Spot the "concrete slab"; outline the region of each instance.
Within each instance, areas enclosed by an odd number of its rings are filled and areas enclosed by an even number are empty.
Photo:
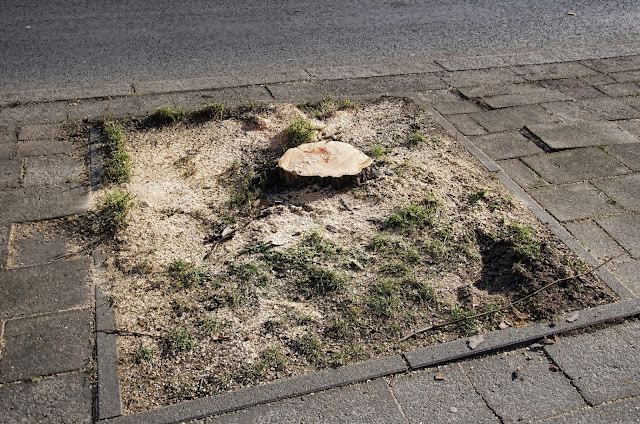
[[[266,86],[269,91],[277,101],[295,102],[306,101],[313,101],[318,100],[329,95],[329,91],[324,87],[320,81],[297,81],[299,82],[294,82],[275,84],[269,84]]]
[[[305,70],[313,77],[319,79],[337,79],[364,78],[376,76],[403,74],[416,74],[442,71],[442,67],[433,62],[401,62],[338,66],[312,67]]]
[[[633,144],[621,145],[605,146],[604,148],[609,154],[621,162],[629,168],[635,171],[640,171],[640,143]]]
[[[527,125],[534,124],[558,122],[560,120],[552,115],[539,105],[526,105],[483,112],[468,114],[477,122],[489,132],[497,132],[522,128]]]
[[[141,97],[137,96],[127,96],[112,99],[98,100],[90,100],[78,102],[70,106],[68,112],[70,121],[79,121],[83,120],[92,121],[98,121],[102,120],[106,117],[111,117],[116,119],[145,116],[147,111],[143,106],[143,101]]]
[[[0,313],[0,319],[10,319],[28,315],[49,313],[61,310],[86,306],[92,301],[91,283],[89,274],[90,263],[87,259],[51,263],[46,265],[14,269],[0,270]]]
[[[551,183],[558,184],[563,184],[598,178],[628,174],[630,170],[621,164],[609,155],[596,147],[581,148],[527,157],[522,159],[525,163],[533,169],[545,179]]]
[[[18,132],[17,136],[19,141],[46,140],[54,140],[61,136],[62,132],[59,124],[48,124],[30,125],[22,125],[18,128]]]
[[[530,195],[560,222],[586,219],[623,211],[620,207],[611,203],[609,198],[589,183],[579,183],[575,184],[562,186],[551,186],[535,189],[529,191]]]
[[[28,237],[15,241],[12,246],[14,252],[10,266],[15,267],[29,266],[40,264],[44,264],[55,259],[59,258],[67,253],[65,240],[58,236],[49,236],[45,237],[43,233],[37,232]]]
[[[596,112],[585,110],[579,107],[576,101],[570,102],[560,102],[544,103],[541,105],[546,111],[566,122],[570,122],[577,121],[581,122],[588,121],[602,121],[603,119]]]
[[[640,350],[640,322],[636,319],[627,322],[621,325],[616,326],[615,329],[625,340],[637,350]]]
[[[640,70],[630,70],[632,71],[627,71],[609,74],[617,81],[620,82],[640,82]]]
[[[574,100],[580,100],[591,99],[605,96],[605,94],[599,90],[594,87],[590,86],[584,86],[580,87],[572,87],[560,88],[557,90]]]
[[[0,188],[16,187],[20,187],[22,183],[22,160],[18,159],[0,159]]]
[[[511,94],[488,97],[484,97],[484,102],[493,108],[502,108],[514,106],[550,102],[571,100],[572,98],[558,91],[548,89],[545,91],[540,91],[535,93],[519,94]]]
[[[599,90],[611,97],[620,97],[637,95],[640,91],[640,86],[635,83],[629,82],[627,83],[617,83],[601,86],[595,87]]]
[[[424,91],[419,93],[419,97],[425,102],[427,103],[452,102],[456,102],[461,100],[459,95],[449,90],[431,90],[424,92]]]
[[[483,98],[507,95],[526,94],[535,94],[551,92],[557,92],[556,90],[552,90],[541,86],[536,83],[526,82],[527,83],[515,84],[510,84],[488,85],[464,87],[458,89],[461,94],[468,98]]]
[[[433,106],[439,113],[443,115],[460,114],[478,112],[482,110],[476,104],[472,102],[459,99],[458,101],[446,102],[436,102]]]
[[[453,87],[465,87],[483,85],[485,85],[524,83],[526,80],[519,76],[509,69],[497,69],[470,70],[445,73],[442,74],[442,79],[448,84]]]
[[[545,346],[546,351],[554,361],[571,380],[573,385],[578,388],[583,398],[591,405],[595,405],[621,398],[633,396],[640,394],[640,351],[635,350],[613,327],[601,331],[569,337],[562,337],[553,344]]]
[[[45,156],[36,156],[24,158],[24,187],[33,187],[45,185],[56,185],[66,183],[82,181],[85,177],[86,171],[83,159],[67,155],[49,155]]]
[[[0,147],[5,143],[11,143],[17,141],[17,130],[15,125],[0,125]]]
[[[568,62],[566,63],[553,63],[511,68],[515,73],[530,81],[549,80],[581,77],[598,74],[596,72],[581,64],[576,62]]]
[[[556,108],[559,113],[563,113],[572,118],[591,119],[598,118],[598,120],[616,120],[631,119],[640,117],[640,112],[632,106],[632,98],[624,97],[617,98],[603,97],[586,100],[580,100],[569,103],[547,103],[543,104],[545,109]],[[557,111],[550,110],[554,113]]]
[[[38,140],[34,141],[19,141],[17,144],[17,148],[16,157],[19,158],[30,156],[59,155],[57,154],[70,154],[76,152],[77,150],[72,143],[62,140]]]
[[[623,120],[621,121],[617,121],[616,124],[618,125],[624,130],[628,132],[633,135],[640,141],[640,120]]]
[[[8,255],[8,245],[10,237],[11,230],[11,226],[0,226],[0,268],[6,267],[7,263]]]
[[[447,115],[446,120],[450,123],[459,131],[463,134],[469,136],[487,134],[487,131],[483,128],[475,121],[467,115],[462,114],[458,115]]]
[[[383,379],[377,379],[366,383],[340,388],[282,401],[274,404],[259,406],[246,410],[208,419],[204,422],[217,424],[228,423],[281,423],[285,422],[308,423],[339,423],[343,422],[368,424],[373,423],[406,423],[399,408],[395,403],[388,386]]]
[[[20,189],[0,189],[0,225],[16,222],[22,222],[55,218],[87,212],[88,208],[88,186],[80,184],[67,184],[57,186],[35,187]]]
[[[588,252],[600,261],[604,261],[616,257],[625,253],[624,249],[600,227],[593,221],[579,221],[581,222],[566,223],[565,226],[580,243],[585,247]]]
[[[628,213],[602,218],[597,220],[598,224],[630,253],[634,258],[640,258],[640,231],[632,230],[629,229],[636,229],[640,228],[640,213]]]
[[[541,149],[532,142],[526,138],[518,131],[509,131],[505,132],[497,133],[481,136],[472,137],[471,141],[491,158],[496,160],[516,158],[526,156],[544,153]]]
[[[499,161],[497,163],[511,179],[512,179],[521,187],[525,189],[544,186],[549,184],[530,168],[525,165],[524,163],[517,159],[511,159]]]
[[[640,209],[640,174],[632,174],[623,176],[591,181],[593,182],[591,183],[603,191],[616,202],[625,209],[630,210],[636,210]]]
[[[609,265],[611,270],[636,296],[640,296],[640,260],[634,260],[630,259],[622,262]]]
[[[640,421],[640,398],[636,398],[626,399],[593,408],[584,409],[557,417],[543,422],[546,424],[580,424],[599,423],[634,424]]]
[[[552,371],[550,363],[543,352],[521,349],[467,362],[462,365],[473,384],[494,412],[507,422],[530,421],[549,417],[578,408],[584,405],[584,401],[562,373]]]
[[[0,114],[0,124],[35,124],[60,122],[67,119],[67,102],[53,102],[49,103],[42,103],[2,109],[2,114]]]
[[[0,387],[0,408],[4,422],[11,423],[67,423],[88,424],[92,423],[92,393],[91,386],[84,373],[75,373],[66,375],[49,378],[43,380],[7,385]]]
[[[378,95],[387,94],[401,94],[411,92],[411,93],[439,89],[446,89],[449,87],[435,74],[399,75],[358,79],[330,80],[323,81],[322,85],[327,92],[334,96]]]
[[[7,160],[14,159],[16,155],[17,149],[17,142],[0,142],[0,160]]]
[[[619,129],[615,124],[608,122],[582,122],[576,123],[535,124],[526,127],[552,149],[568,149],[580,147],[634,143],[638,141],[637,139],[626,132]]]
[[[611,76],[604,74],[594,74],[575,78],[558,79],[539,81],[538,84],[546,87],[561,90],[571,88],[577,88],[589,86],[612,84],[616,82]]]
[[[228,106],[236,106],[247,105],[250,101],[258,104],[263,103],[272,102],[273,98],[264,85],[253,85],[252,86],[229,88],[197,92],[176,93],[169,95],[162,95],[170,99],[169,104],[179,107],[185,110],[194,110],[199,109],[211,103],[222,103]],[[147,98],[142,101],[146,103]]]
[[[87,366],[92,355],[93,324],[92,309],[75,310],[6,321],[5,327],[3,356],[0,360],[0,382],[8,382],[82,369]]]
[[[398,378],[392,388],[393,392],[409,422],[440,423],[500,423],[499,419],[487,406],[483,399],[476,391],[462,370],[459,364],[452,364],[413,373]],[[435,375],[440,375],[441,379],[435,379]]]
[[[585,65],[597,71],[605,73],[619,72],[640,69],[640,55],[635,55],[631,56],[626,56],[606,58],[605,59],[589,60],[583,62]]]

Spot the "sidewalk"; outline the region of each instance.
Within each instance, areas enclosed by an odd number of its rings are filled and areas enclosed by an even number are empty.
[[[137,85],[135,95],[127,95],[119,85],[110,99],[91,98],[106,95],[98,89],[34,92],[0,96],[0,182],[0,419],[4,422],[182,422],[482,422],[640,422],[640,323],[622,319],[640,315],[640,190],[640,58],[638,45],[499,56],[445,59],[396,69],[385,67],[317,69],[285,76],[278,82],[226,87],[218,79]],[[429,109],[437,120],[465,146],[571,248],[594,266],[616,257],[597,273],[625,301],[598,309],[519,330],[489,333],[482,348],[470,352],[465,340],[306,377],[120,418],[113,339],[95,331],[109,329],[108,307],[95,290],[95,270],[101,261],[90,251],[68,256],[73,240],[66,240],[64,234],[45,234],[37,224],[20,244],[12,243],[14,231],[26,231],[29,223],[86,213],[91,192],[90,156],[86,145],[58,139],[62,124],[113,117],[144,116],[169,103],[189,110],[216,101],[232,103],[312,100],[329,95],[354,97],[383,95],[409,95]],[[41,102],[9,107],[10,101],[30,99]]]

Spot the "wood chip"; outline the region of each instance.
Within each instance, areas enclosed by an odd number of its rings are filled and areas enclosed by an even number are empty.
[[[442,374],[437,374],[434,376],[434,380],[441,381],[446,379],[446,377]]]

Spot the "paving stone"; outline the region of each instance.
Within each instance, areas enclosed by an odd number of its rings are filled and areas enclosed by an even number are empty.
[[[91,309],[75,310],[7,321],[5,325],[4,338],[5,345],[0,363],[0,382],[8,382],[82,369],[88,365],[92,352],[92,341],[93,337],[92,326],[93,318]]]
[[[472,70],[453,72],[443,74],[442,79],[451,86],[458,88],[459,87],[465,87],[483,85],[510,84],[517,83],[523,83],[527,81],[509,69],[493,69]]]
[[[439,77],[434,74],[419,74],[417,75],[401,75],[355,79],[331,80],[322,82],[322,86],[330,95],[337,96],[372,95],[391,94],[397,94],[426,91],[436,89],[447,89],[448,87]]]
[[[632,56],[615,57],[593,60],[588,60],[584,62],[585,65],[600,72],[607,73],[634,70],[640,69],[640,55],[636,55]]]
[[[440,423],[499,423],[500,421],[487,406],[482,398],[475,390],[458,363],[409,374],[397,379],[392,389],[403,411],[409,422]],[[437,380],[433,377],[440,374],[445,378],[441,380]]]
[[[640,350],[640,323],[637,318],[620,325],[614,327],[617,332],[632,346],[637,350]]]
[[[67,119],[67,102],[53,102],[51,103],[43,103],[2,109],[0,116],[0,123],[7,124],[35,124],[60,122]]]
[[[0,159],[0,188],[13,187],[17,187],[21,186],[22,178],[22,161],[19,159]]]
[[[622,176],[592,181],[592,184],[603,191],[610,197],[625,209],[630,210],[635,210],[640,209],[640,174],[633,174]]]
[[[45,156],[36,156],[24,158],[24,187],[31,187],[45,185],[55,185],[64,183],[81,181],[85,176],[85,168],[83,160],[81,159],[66,155],[49,155]]]
[[[60,236],[49,236],[45,237],[43,233],[37,232],[25,238],[15,241],[12,245],[14,253],[11,267],[28,266],[46,263],[55,259],[59,258],[67,253],[65,242]]]
[[[92,392],[91,385],[83,373],[74,373],[66,375],[53,377],[38,381],[7,385],[0,387],[0,406],[3,421],[7,423],[72,423],[76,424],[87,423],[92,423]]]
[[[640,398],[631,398],[593,408],[585,409],[572,413],[563,415],[543,422],[546,424],[579,424],[602,423],[631,424],[640,422]]]
[[[529,194],[559,221],[564,222],[568,221],[586,219],[612,213],[620,212],[622,208],[611,203],[608,197],[587,182],[563,186],[550,186],[531,190]]]
[[[569,149],[579,147],[633,143],[638,142],[636,138],[621,130],[615,124],[608,122],[582,122],[578,123],[561,123],[529,125],[526,127],[547,145],[552,149]]]
[[[625,253],[624,249],[600,227],[594,221],[582,221],[580,222],[566,223],[565,226],[580,243],[585,247],[587,251],[600,261],[604,261],[616,257]]]
[[[591,99],[605,96],[605,94],[599,90],[594,87],[590,86],[584,86],[580,87],[573,87],[561,88],[557,90],[574,100],[578,100]]]
[[[502,95],[491,97],[485,97],[484,102],[493,108],[502,108],[521,105],[535,104],[539,103],[571,100],[570,97],[558,91],[546,90],[548,91],[543,92],[523,94],[516,94]]]
[[[545,346],[546,352],[551,356],[553,360],[572,381],[573,385],[578,388],[583,398],[591,405],[595,405],[605,402],[640,394],[640,352],[636,350],[613,328],[597,331],[597,332],[568,337],[562,337],[553,344]]]
[[[629,213],[598,219],[598,224],[630,253],[634,258],[640,258],[640,231],[630,231],[630,229],[636,229],[640,228],[640,213]]]
[[[630,259],[622,262],[609,265],[609,267],[613,273],[617,275],[620,279],[636,296],[640,296],[640,260],[634,260]]]
[[[396,423],[406,423],[401,412],[395,402],[387,384],[383,379],[377,379],[369,382],[330,390],[266,405],[259,406],[245,410],[221,416],[212,417],[205,422],[210,423],[265,423],[339,423],[343,422],[368,424],[373,422]]]
[[[3,143],[9,143],[17,141],[17,131],[15,127],[15,126],[0,125],[0,145]]]
[[[9,223],[31,221],[55,218],[87,212],[88,208],[88,186],[79,184],[67,184],[58,186],[34,187],[19,189],[6,189],[0,190],[0,225],[5,225]]]
[[[458,114],[477,112],[482,110],[474,103],[469,101],[459,100],[452,102],[439,102],[434,104],[433,106],[439,113],[443,115]]]
[[[70,121],[79,121],[83,120],[92,121],[98,121],[102,120],[106,117],[111,117],[116,119],[146,116],[148,111],[144,108],[142,98],[137,96],[128,96],[118,98],[102,100],[91,100],[78,102],[69,107],[68,115]]]
[[[17,142],[0,142],[0,160],[5,160],[14,159],[16,155],[17,149]]]
[[[551,183],[558,184],[563,184],[597,178],[627,174],[631,171],[609,155],[598,148],[594,147],[581,148],[526,157],[521,159],[545,179]]]
[[[447,115],[446,120],[450,123],[459,131],[463,134],[469,136],[486,134],[488,132],[483,128],[474,120],[467,115],[462,114],[458,115]]]
[[[508,422],[527,421],[545,418],[575,409],[584,405],[583,400],[562,373],[550,371],[551,364],[542,352],[521,349],[470,361],[462,364],[471,381],[493,411],[504,420]]]
[[[46,140],[54,140],[61,136],[62,132],[59,124],[40,124],[38,125],[23,125],[19,127],[17,136],[19,141]]]
[[[268,84],[267,87],[277,101],[299,102],[304,100],[309,101],[316,101],[330,94],[320,81],[298,81],[300,82],[295,82],[275,84]]]
[[[508,159],[543,153],[541,149],[532,142],[526,138],[518,131],[509,131],[507,132],[497,133],[481,136],[472,137],[471,141],[491,158],[496,160],[503,159]]]
[[[10,237],[11,227],[9,226],[0,226],[0,268],[7,266],[8,252],[8,245]]]
[[[640,171],[640,142],[635,144],[620,145],[606,146],[604,147],[607,152],[615,158],[631,169],[635,171]]]
[[[222,103],[231,107],[246,105],[250,102],[258,104],[272,102],[273,98],[264,86],[260,85],[251,85],[253,86],[230,88],[226,88],[218,90],[214,90],[197,92],[175,93],[170,95],[170,104],[185,110],[196,110],[213,103]]]
[[[460,101],[460,96],[457,94],[449,90],[429,90],[431,91],[422,92],[418,93],[420,98],[427,103],[452,102]]]
[[[573,78],[546,80],[538,82],[542,86],[559,90],[570,88],[576,88],[588,86],[611,84],[617,82],[612,77],[605,74],[594,74],[581,77]]]
[[[516,74],[520,75],[529,81],[548,80],[566,78],[574,78],[597,74],[596,72],[577,62],[568,62],[566,63],[557,63],[534,65],[511,68]]]
[[[497,132],[514,129],[519,129],[531,124],[548,123],[557,122],[558,120],[539,105],[525,105],[520,106],[470,114],[468,115],[476,121],[489,132]]]
[[[63,154],[68,154],[76,152],[77,150],[72,143],[62,140],[39,140],[35,141],[19,141],[17,144],[16,158],[20,158],[28,156],[39,156]]]
[[[640,82],[640,70],[633,70],[631,71],[627,71],[616,73],[609,74],[617,81],[620,82]]]
[[[564,121],[568,122],[577,121],[581,122],[588,121],[602,121],[603,119],[596,112],[584,109],[580,107],[576,100],[569,102],[560,102],[544,103],[540,105],[555,117],[560,118]],[[559,118],[555,121],[561,120]]]
[[[554,91],[536,84],[537,83],[525,82],[527,83],[515,84],[485,85],[479,86],[462,87],[459,90],[461,94],[468,98],[480,98],[519,94],[535,94],[548,92],[552,92]]]
[[[8,319],[28,315],[54,312],[60,310],[84,306],[90,302],[93,294],[90,288],[90,279],[89,274],[90,264],[89,260],[64,261],[56,262],[46,265],[14,269],[0,270],[0,313],[0,319]]]
[[[595,116],[605,120],[614,120],[631,119],[640,117],[640,112],[631,106],[632,98],[623,97],[617,98],[602,97],[597,99],[582,100],[571,102],[574,106],[584,113],[584,116]],[[543,106],[547,107],[546,102]]]
[[[640,86],[634,83],[616,83],[598,87],[596,88],[611,97],[617,97],[632,96],[640,93]]]
[[[622,121],[617,121],[616,124],[618,125],[624,130],[632,134],[639,140],[640,140],[640,120],[631,121],[629,120],[624,120]]]
[[[509,177],[515,181],[519,186],[525,189],[544,186],[549,184],[537,174],[518,159],[510,159],[497,162],[497,163]]]
[[[362,64],[358,65],[334,66],[305,68],[312,77],[319,79],[331,79],[366,78],[375,76],[379,76],[401,74],[416,74],[442,71],[442,67],[433,62],[411,61],[404,62],[402,61],[395,61],[391,63]]]

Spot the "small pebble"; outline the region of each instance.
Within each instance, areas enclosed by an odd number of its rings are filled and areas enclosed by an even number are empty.
[[[459,410],[455,407],[451,407],[450,410],[451,413],[457,413],[458,411]]]

